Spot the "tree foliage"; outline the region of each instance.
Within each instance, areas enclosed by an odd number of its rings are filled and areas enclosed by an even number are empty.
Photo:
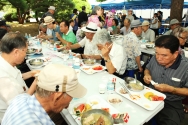
[[[98,2],[103,2],[107,0],[105,0],[95,0]]]
[[[30,11],[31,10],[35,12],[35,16],[38,21],[38,17],[41,17],[44,13],[48,11],[48,7],[51,6],[55,6],[56,8],[55,15],[54,15],[57,21],[61,21],[63,19],[70,19],[70,16],[74,8],[77,8],[80,12],[82,6],[86,6],[86,12],[90,12],[91,11],[91,7],[87,0],[0,0],[0,4],[2,3],[11,4],[13,8],[17,9],[16,10],[17,16],[19,23],[23,24],[27,14],[28,16]],[[0,6],[1,8],[1,4]]]

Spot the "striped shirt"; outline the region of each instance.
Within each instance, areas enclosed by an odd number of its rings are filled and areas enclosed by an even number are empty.
[[[188,60],[187,60],[180,55],[178,55],[175,62],[169,67],[167,68],[159,64],[156,59],[156,55],[155,57],[154,55],[146,67],[150,72],[150,74],[152,78],[152,80],[160,84],[162,83],[179,88],[188,88]],[[164,93],[166,96],[166,100],[172,101],[181,100],[185,98],[184,96],[177,95],[170,93],[164,92]],[[154,89],[154,87],[152,84],[151,87],[152,88]]]
[[[1,125],[55,125],[46,112],[40,104],[35,97],[35,95],[29,96],[31,95],[25,94],[21,94],[16,97],[15,98],[10,105],[7,110],[3,118]]]

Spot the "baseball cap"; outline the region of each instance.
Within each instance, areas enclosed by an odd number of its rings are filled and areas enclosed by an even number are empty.
[[[173,19],[170,21],[170,25],[181,23],[176,19]]]
[[[77,74],[74,69],[68,66],[60,64],[50,64],[48,65],[42,69],[38,76],[38,80],[37,85],[41,88],[48,91],[55,92],[64,92],[71,96],[71,97],[76,98],[80,98],[84,96],[86,94],[87,90],[86,88],[79,83],[77,78]]]
[[[131,23],[131,28],[137,27],[141,26],[141,24],[140,20],[133,20]]]

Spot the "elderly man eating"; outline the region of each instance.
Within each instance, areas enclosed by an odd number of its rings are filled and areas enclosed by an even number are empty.
[[[101,59],[101,55],[100,57],[99,52],[96,44],[97,42],[93,40],[93,38],[95,34],[96,33],[98,28],[96,24],[92,22],[90,22],[86,27],[82,27],[81,31],[82,29],[85,33],[85,35],[84,40],[83,38],[80,42],[73,45],[69,45],[68,48],[73,49],[73,50],[81,47],[84,47],[84,54],[81,54],[81,58],[88,58]]]
[[[55,125],[48,115],[49,114],[53,112],[58,113],[62,111],[63,109],[68,107],[70,102],[73,98],[79,98],[83,97],[86,93],[87,92],[86,88],[79,84],[75,70],[67,66],[60,64],[49,64],[43,69],[41,71],[38,76],[36,93],[35,94],[31,96],[27,94],[22,94],[18,96],[13,100],[11,104],[7,110],[3,119],[1,125]]]
[[[97,43],[98,48],[101,52],[103,58],[105,62],[105,65],[107,69],[110,74],[113,74],[121,78],[123,78],[123,75],[126,69],[127,60],[126,55],[124,48],[116,43],[111,41],[110,36],[107,31],[106,29],[102,29],[95,34],[94,39]]]
[[[182,100],[187,96],[188,96],[188,64],[187,59],[183,58],[182,57],[179,53],[178,49],[179,47],[179,40],[175,36],[169,35],[165,35],[160,37],[156,40],[155,44],[156,50],[155,48],[156,55],[152,57],[146,68],[144,72],[144,81],[148,84],[153,88],[165,94],[166,96],[164,108],[156,115],[157,123],[159,125],[180,125],[180,124],[184,117],[184,113],[182,104]],[[151,85],[150,83],[151,81],[152,80],[158,84]]]
[[[31,95],[34,93],[36,86],[36,81],[34,81],[29,89],[28,88],[25,83],[24,80],[25,80],[31,77],[34,77],[36,73],[40,72],[36,70],[21,74],[20,70],[18,70],[16,66],[22,63],[23,62],[26,55],[27,49],[27,40],[25,37],[18,33],[8,33],[2,38],[0,46],[1,53],[0,58],[0,104],[0,122],[8,106],[12,100],[15,96],[26,92]]]
[[[143,38],[144,36],[145,40],[148,40],[148,42],[154,42],[155,40],[155,32],[153,30],[149,29],[149,25],[150,25],[148,21],[145,20],[145,22],[144,20],[141,26],[142,26],[142,32],[141,37]]]

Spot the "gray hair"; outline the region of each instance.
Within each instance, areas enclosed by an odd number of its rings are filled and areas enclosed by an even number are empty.
[[[179,27],[175,28],[172,32],[171,35],[173,35],[178,38],[181,34],[182,33],[187,32],[188,34],[188,29],[183,27]]]
[[[41,88],[38,86],[37,85],[36,92],[40,97],[48,97],[55,92],[45,90]]]
[[[47,25],[44,25],[44,23],[42,23],[38,26],[44,28],[47,28]]]
[[[107,42],[112,42],[109,34],[107,30],[108,29],[104,29],[104,28],[96,32],[93,38],[93,42],[96,42],[98,44],[105,44]]]
[[[0,49],[2,53],[6,53],[8,54],[12,52],[15,48],[19,49],[21,48],[25,48],[27,45],[27,40],[24,36],[19,33],[14,33],[13,32],[5,34],[3,38],[1,40]]]
[[[94,9],[93,7],[91,15],[97,15],[97,10],[100,10],[102,8],[99,6],[94,6]]]

